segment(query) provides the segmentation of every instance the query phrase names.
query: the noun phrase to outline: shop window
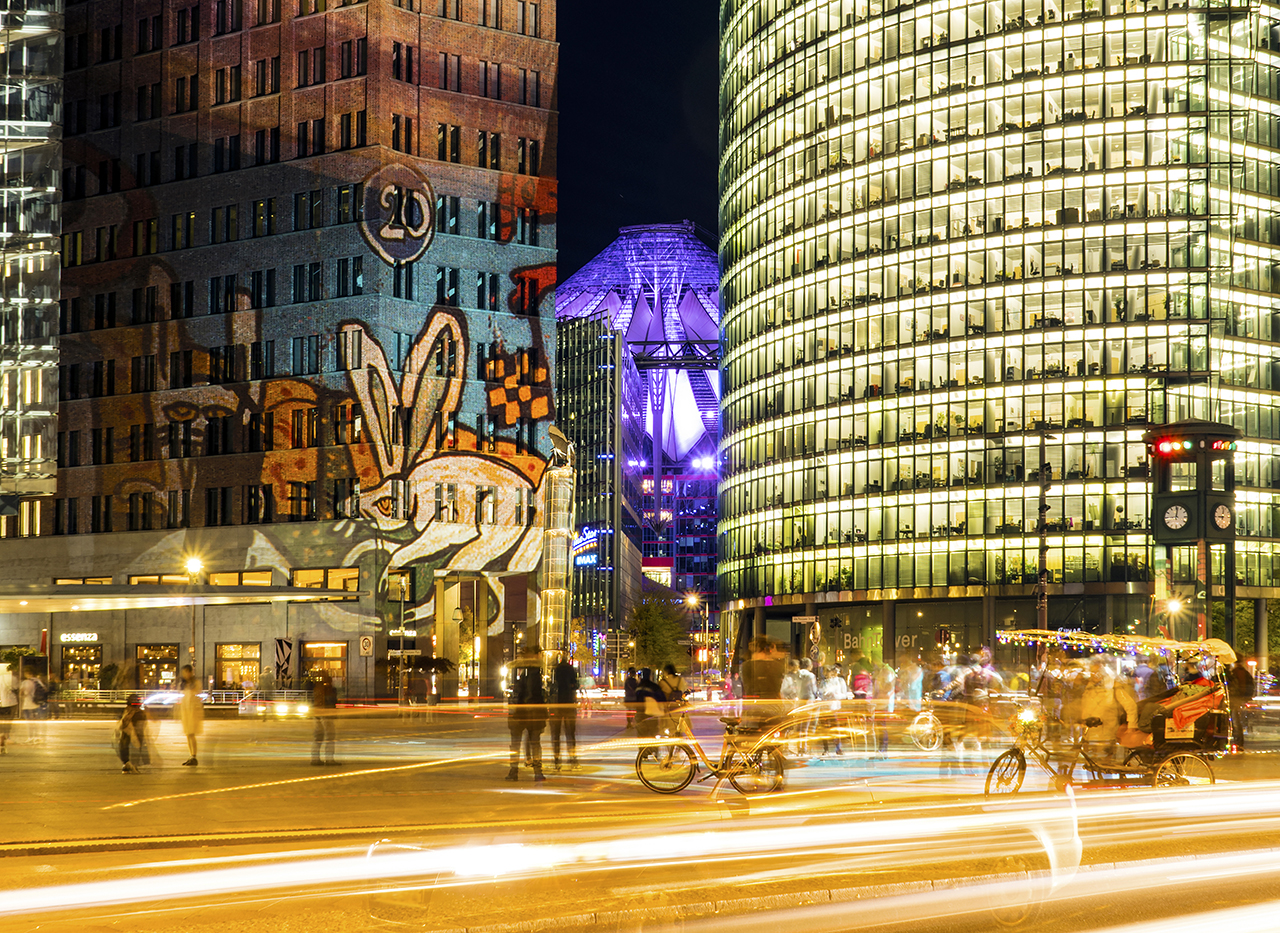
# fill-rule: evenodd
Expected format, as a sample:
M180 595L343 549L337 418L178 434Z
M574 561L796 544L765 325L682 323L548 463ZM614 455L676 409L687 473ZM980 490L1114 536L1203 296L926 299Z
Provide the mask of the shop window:
M216 572L209 574L209 584L216 586L270 586L272 582L272 572L267 570Z
M359 568L321 568L319 569L296 569L292 572L291 583L294 587L342 590L354 593L359 587Z
M112 582L112 578L108 576L99 576L95 577L82 577L78 578L64 577L54 578L54 585L110 585Z
M128 581L130 585L187 585L191 582L189 576L185 574L153 574L149 575L130 575Z
M175 685L178 666L179 648L178 644L159 644L143 645L136 645L136 659L137 687L141 689L155 689L170 688Z
M61 675L65 690L81 688L92 689L99 687L99 679L102 663L102 646L64 646L61 650Z
M216 685L222 689L234 690L239 689L252 690L258 679L261 668L261 645L256 644L220 644L216 646Z
M343 690L345 683L348 645L343 642L308 642L302 644L302 674L304 681L308 680L323 673L328 674L337 690Z

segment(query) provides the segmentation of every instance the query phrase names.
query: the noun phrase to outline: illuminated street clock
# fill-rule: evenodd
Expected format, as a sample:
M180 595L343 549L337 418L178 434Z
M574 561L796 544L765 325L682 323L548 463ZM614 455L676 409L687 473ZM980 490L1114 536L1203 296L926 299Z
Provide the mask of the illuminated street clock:
M1224 504L1219 504L1215 509L1213 513L1213 519L1216 526L1222 530L1227 530L1232 525L1233 516L1230 507Z
M1164 524L1170 529L1176 531L1183 529L1187 524L1190 518L1188 510L1182 504L1175 504L1170 506L1165 510L1163 518Z

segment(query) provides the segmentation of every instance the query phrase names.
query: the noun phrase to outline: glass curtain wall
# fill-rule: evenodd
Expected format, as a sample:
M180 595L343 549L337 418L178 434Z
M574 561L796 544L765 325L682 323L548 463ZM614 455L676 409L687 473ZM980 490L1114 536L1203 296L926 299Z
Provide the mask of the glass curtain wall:
M1051 580L1102 593L1105 584L1151 580L1145 426L1187 418L1227 421L1246 432L1238 459L1242 583L1269 588L1280 575L1275 549L1279 372L1269 342L1280 338L1280 175L1273 148L1279 144L1280 8L1156 0L1002 0L987 2L725 0L721 7L721 203L724 377L719 581L723 600L851 591L844 599L878 599L891 590L1029 593L1037 578L1039 485L1046 480Z
M10 500L3 509L6 534L36 535L39 531L36 503L24 502L20 511L9 497L51 494L54 490L57 404L57 347L60 262L80 261L80 241L60 245L60 194L57 174L60 170L63 55L63 5L57 0L0 0L0 164L0 470L0 496Z

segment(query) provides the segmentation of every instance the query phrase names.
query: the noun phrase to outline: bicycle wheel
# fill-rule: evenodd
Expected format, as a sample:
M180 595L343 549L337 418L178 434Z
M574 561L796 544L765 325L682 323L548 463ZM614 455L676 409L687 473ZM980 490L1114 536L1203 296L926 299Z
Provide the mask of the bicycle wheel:
M942 725L938 717L932 711L923 711L916 716L908 728L908 733L913 743L920 749L926 751L936 751L942 746L943 732Z
M729 782L740 792L744 794L770 793L782 788L784 781L784 762L780 753L774 748L762 748L747 752L736 752L730 760L729 769Z
M989 771L985 786L985 795L1010 794L1017 793L1023 782L1026 770L1026 761L1023 752L1015 747L1006 751L996 758Z
M1177 752L1164 759L1156 769L1152 777L1153 787L1202 786L1215 783L1214 775L1208 760L1193 752Z
M686 744L652 745L640 748L636 760L636 773L641 782L652 791L665 794L674 794L685 788L692 781L696 770L693 752Z

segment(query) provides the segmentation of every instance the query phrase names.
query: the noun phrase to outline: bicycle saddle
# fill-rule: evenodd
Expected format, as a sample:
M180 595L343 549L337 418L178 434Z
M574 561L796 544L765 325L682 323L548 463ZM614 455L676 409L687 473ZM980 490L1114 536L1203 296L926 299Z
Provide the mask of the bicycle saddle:
M741 721L740 717L719 717L719 721L727 725L738 725Z
M1094 717L1089 717L1084 720L1083 723L1086 727L1091 728L1100 726L1104 723L1101 719Z

